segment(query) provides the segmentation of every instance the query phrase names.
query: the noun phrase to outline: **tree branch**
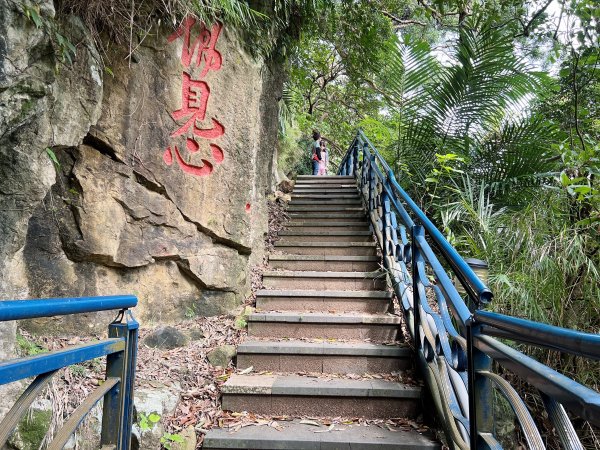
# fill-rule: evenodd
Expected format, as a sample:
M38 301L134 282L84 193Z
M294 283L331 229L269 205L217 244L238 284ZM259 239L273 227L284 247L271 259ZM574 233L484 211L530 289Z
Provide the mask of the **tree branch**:
M428 24L424 22L418 20L412 19L401 19L388 12L384 10L379 10L382 14L390 19L396 26L395 28L401 28L406 26L415 25L426 27Z
M554 0L549 0L546 4L535 13L527 24L524 26L522 35L526 37L528 37L530 33L531 29L532 26L539 16L544 13L549 6L552 2Z

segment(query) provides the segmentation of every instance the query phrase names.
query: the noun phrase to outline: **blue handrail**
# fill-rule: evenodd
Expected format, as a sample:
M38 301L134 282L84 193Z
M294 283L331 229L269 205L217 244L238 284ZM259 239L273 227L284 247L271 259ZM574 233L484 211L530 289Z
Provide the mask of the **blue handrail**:
M394 174L385 160L360 129L342 160L338 174L355 176L383 256L383 262L400 303L417 352L419 367L427 383L450 446L454 449L479 449L502 448L494 435L494 423L491 392L494 387L506 398L513 409L531 448L544 449L544 443L526 406L515 390L504 378L492 372L492 360L523 379L539 391L549 416L566 450L583 448L564 408L595 425L600 426L600 394L592 390L494 338L498 337L552 349L595 360L600 359L600 336L480 310L492 300L492 292L478 277L432 222L397 182ZM458 284L462 286L473 306L469 308L438 258L438 254L443 258ZM432 297L437 302L437 308L431 307Z
M109 326L107 339L80 345L42 354L0 362L0 385L32 377L36 377L12 407L0 424L0 447L4 447L13 430L36 398L48 384L52 377L59 369L96 358L107 356L106 381L88 396L84 401L73 413L63 428L55 436L49 448L62 448L83 419L100 399L104 398L101 445L121 450L128 450L131 446L131 434L133 418L133 387L135 372L138 326L129 309L137 305L137 297L129 295L75 298L0 301L0 321L17 320L110 310L119 310L117 318Z
M131 308L137 306L137 297L129 295L120 295L116 296L104 296L81 298L57 298L26 300L8 300L0 302L0 321L21 320L26 319L101 311L110 310Z

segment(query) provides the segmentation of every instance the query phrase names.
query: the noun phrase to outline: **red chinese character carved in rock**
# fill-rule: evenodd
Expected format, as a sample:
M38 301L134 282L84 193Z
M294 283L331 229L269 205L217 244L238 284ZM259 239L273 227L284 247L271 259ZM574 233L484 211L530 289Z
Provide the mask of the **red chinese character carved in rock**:
M202 159L203 166L198 166L186 163L182 157L177 146L174 146L174 150L176 159L179 165L184 172L192 175L199 176L206 176L211 174L213 170L213 166L208 160ZM171 147L168 147L166 151L164 152L163 157L164 162L169 166L172 164L173 158Z
M194 128L196 120L204 120L209 96L210 94L210 89L206 82L199 80L192 80L188 73L183 72L182 81L182 107L172 113L172 117L177 120L191 116L179 129L171 134L172 138L183 134L194 124Z
M209 70L220 70L222 62L221 55L215 48L222 26L218 23L212 26L210 32L204 24L200 25L199 35L192 41L192 30L197 20L188 16L184 21L180 28L168 38L169 43L183 36L183 48L181 56L181 61L184 66L189 69L193 59L196 54L195 66L199 71L203 62L204 64L199 75L199 79L192 79L191 71L196 74L194 68L190 69L190 73L183 71L182 75L181 108L175 111L171 115L176 122L186 121L170 136L174 137L186 135L186 149L191 155L199 151L200 145L194 138L213 139L218 138L224 134L225 128L220 122L211 117L211 126L207 128L197 123L205 120L210 91L208 84L202 80ZM201 159L202 165L197 166L187 162L183 158L177 145L167 147L163 155L163 161L169 166L173 165L173 158L184 172L196 176L206 176L211 174L213 170L213 164L205 159ZM224 161L224 153L220 146L209 142L212 157L217 165ZM190 130L193 136L189 135Z
M182 64L188 69L196 52L196 66L200 67L201 63L204 62L204 66L200 75L201 79L207 74L209 70L217 70L221 69L222 59L220 52L215 49L216 43L222 29L222 25L216 22L209 31L204 24L200 24L200 33L192 43L191 38L192 29L196 23L196 19L192 17L187 17L177 31L167 38L170 43L183 35L183 47L181 57Z

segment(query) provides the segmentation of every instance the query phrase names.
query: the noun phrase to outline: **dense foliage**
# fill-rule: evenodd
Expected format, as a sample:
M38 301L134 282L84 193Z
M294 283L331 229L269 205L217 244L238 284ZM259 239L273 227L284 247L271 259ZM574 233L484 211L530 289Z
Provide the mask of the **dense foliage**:
M594 333L600 332L600 44L600 5L593 0L537 1L507 0L497 1L341 0L308 25L289 57L289 79L281 110L282 162L290 173L308 171L306 140L315 127L333 144L334 155L342 155L356 128L362 127L400 177L403 185L463 255L488 260L491 272L490 284L495 295L492 307L501 312ZM599 368L569 358L546 359L548 363L596 388L600 386ZM590 432L590 449L599 443Z

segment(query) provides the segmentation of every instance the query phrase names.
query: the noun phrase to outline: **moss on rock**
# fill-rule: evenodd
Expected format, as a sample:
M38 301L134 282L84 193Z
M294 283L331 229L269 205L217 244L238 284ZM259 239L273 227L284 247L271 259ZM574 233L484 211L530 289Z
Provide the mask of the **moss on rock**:
M20 423L15 430L9 441L9 447L16 450L38 450L42 441L47 433L51 423L52 417L52 410L34 409Z

